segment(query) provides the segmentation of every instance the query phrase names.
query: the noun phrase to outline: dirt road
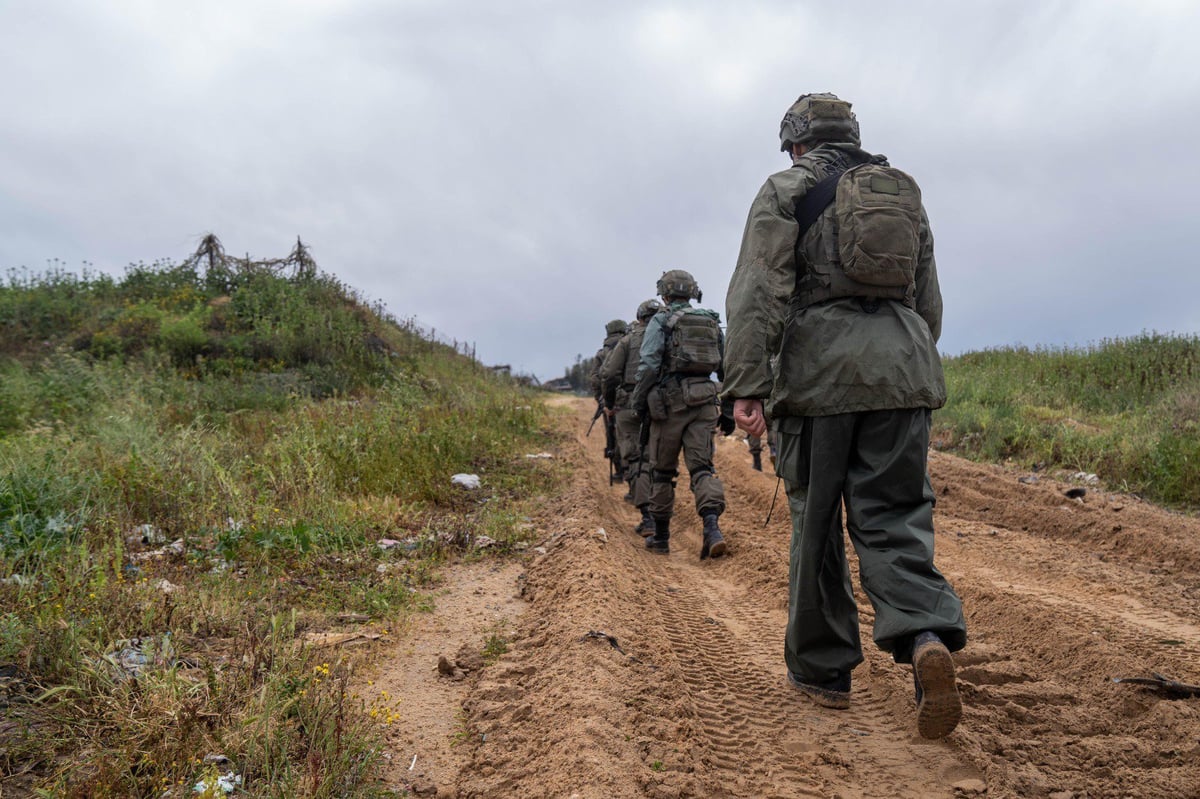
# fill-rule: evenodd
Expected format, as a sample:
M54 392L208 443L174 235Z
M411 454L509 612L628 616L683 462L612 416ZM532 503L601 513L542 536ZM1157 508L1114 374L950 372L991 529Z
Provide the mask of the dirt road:
M1018 482L1019 473L933 453L930 471L937 494L938 564L964 600L971 643L955 657L965 708L961 727L945 741L928 742L916 736L910 672L870 646L871 608L857 589L867 659L855 672L852 708L846 711L820 710L787 686L782 658L789 523L782 495L769 526L763 524L776 482L772 474L754 472L743 441L718 438L716 466L727 487L729 509L722 521L733 554L720 560L699 562L700 526L682 479L670 557L649 555L632 529L638 515L608 483L601 441L583 438L591 405L578 400L561 421L571 434L556 454L572 468L571 484L537 519L547 554L532 559L520 583L527 605L513 623L512 649L496 663L463 683L466 732L441 780L439 795L470 797L1053 797L1200 797L1200 699L1172 700L1110 679L1160 673L1184 683L1200 684L1200 521L1093 488L1080 500L1064 497L1065 483L1043 477L1033 484Z

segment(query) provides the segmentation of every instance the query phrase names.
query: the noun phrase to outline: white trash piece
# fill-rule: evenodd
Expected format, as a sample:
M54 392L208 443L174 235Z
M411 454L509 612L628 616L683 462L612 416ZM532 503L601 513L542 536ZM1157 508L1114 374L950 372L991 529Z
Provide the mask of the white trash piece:
M451 481L454 484L470 490L475 490L481 488L481 482L478 475L472 474L459 473L452 476Z
M210 795L218 791L225 794L232 794L234 790L242 785L243 779L241 775L230 771L223 775L213 775L205 778L193 786L196 793Z

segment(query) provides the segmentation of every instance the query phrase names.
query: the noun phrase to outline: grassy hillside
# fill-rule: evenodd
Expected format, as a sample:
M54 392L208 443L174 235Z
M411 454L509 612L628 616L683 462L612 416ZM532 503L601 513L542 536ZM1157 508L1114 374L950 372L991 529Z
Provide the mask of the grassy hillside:
M1048 349L1000 348L945 359L945 368L950 398L947 407L935 414L935 436L956 452L984 460L1011 460L1030 467L1041 465L1097 474L1108 485L1181 507L1200 508L1200 337L1147 333L1133 338L1108 340L1083 348Z
M319 272L301 247L281 261L256 263L225 258L213 240L204 254L179 264L135 265L120 279L98 274L11 274L0 290L0 702L0 793L40 791L45 796L185 796L198 781L233 770L250 796L369 796L380 723L402 723L395 709L353 694L351 674L363 651L312 647L310 633L333 629L382 633L415 607L447 552L466 551L485 533L502 552L522 545L522 503L552 482L546 463L520 457L541 443L542 406L522 389L366 303L332 277ZM450 483L459 471L480 474L484 488L468 492ZM224 753L232 764L204 762L209 753ZM376 542L386 537L402 543L386 552Z

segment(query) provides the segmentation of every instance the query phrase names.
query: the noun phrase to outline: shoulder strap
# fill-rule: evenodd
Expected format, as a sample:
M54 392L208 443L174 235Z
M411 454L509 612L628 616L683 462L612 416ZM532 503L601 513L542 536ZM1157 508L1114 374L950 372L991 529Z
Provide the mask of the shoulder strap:
M799 226L798 242L807 231L816 221L834 198L838 181L846 168L837 165L833 172L818 182L802 196L796 204L795 216Z
M681 317L685 314L687 309L683 308L673 312L669 315L664 323L665 329L669 332L673 330Z
M826 163L826 169L831 170L796 202L795 217L799 225L798 242L816 221L836 196L836 189L840 177L852 167L860 165L844 152L836 151L833 160ZM872 156L868 162L887 165L886 156Z

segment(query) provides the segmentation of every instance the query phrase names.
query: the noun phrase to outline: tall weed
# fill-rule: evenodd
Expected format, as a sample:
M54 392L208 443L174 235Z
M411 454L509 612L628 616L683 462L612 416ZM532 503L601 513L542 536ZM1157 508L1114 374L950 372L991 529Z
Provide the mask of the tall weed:
M1200 337L1146 333L1127 339L1109 339L1081 348L998 348L947 358L944 363L949 395L947 406L935 415L935 436L966 455L991 460L1011 459L1029 466L1037 464L1097 473L1110 485L1128 488L1153 499L1184 507L1200 507L1200 473L1194 468L1200 453L1196 428L1200 418Z

